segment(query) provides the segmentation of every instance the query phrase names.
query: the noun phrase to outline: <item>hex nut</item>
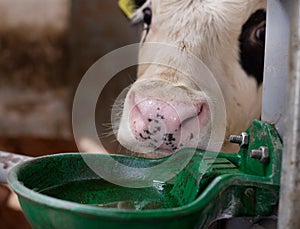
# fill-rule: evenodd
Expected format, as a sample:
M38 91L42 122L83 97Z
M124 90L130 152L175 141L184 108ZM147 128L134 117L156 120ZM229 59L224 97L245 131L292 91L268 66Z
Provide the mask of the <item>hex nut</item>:
M269 151L268 147L262 146L260 147L258 148L260 149L255 150L251 150L250 155L250 157L256 159L260 160L260 162L264 163L268 163L269 161Z
M241 146L239 147L247 146L249 143L249 137L247 133L245 132L243 132L239 135L230 135L229 140L232 143L238 144Z
M269 151L268 147L262 146L258 149L262 151L262 155L260 161L263 163L267 163L269 160Z
M240 145L241 147L246 146L249 144L249 137L247 133L245 132L243 132L241 133L242 141Z

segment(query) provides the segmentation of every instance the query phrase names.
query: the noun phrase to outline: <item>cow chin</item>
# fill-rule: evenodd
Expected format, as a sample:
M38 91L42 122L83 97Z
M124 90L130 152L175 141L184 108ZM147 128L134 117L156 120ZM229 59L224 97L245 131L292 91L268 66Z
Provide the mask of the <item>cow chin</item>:
M139 80L135 82L126 97L117 135L118 141L126 148L131 151L145 154L152 157L162 157L170 155L183 148L199 148L206 149L210 138L211 129L210 116L210 109L208 103L208 99L204 92L186 87L187 86L177 83L176 85L164 80L148 80Z

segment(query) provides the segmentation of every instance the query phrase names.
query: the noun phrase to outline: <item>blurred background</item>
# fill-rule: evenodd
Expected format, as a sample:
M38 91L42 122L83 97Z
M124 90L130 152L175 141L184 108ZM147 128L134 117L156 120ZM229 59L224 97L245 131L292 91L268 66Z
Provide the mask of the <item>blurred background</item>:
M78 150L73 137L71 123L71 116L73 96L80 80L91 65L102 56L115 49L138 41L138 29L130 24L117 5L117 0L4 0L0 0L0 150L35 156L64 152L74 152ZM119 147L107 125L110 121L110 109L115 99L123 89L129 85L135 78L135 67L123 71L119 74L108 84L98 100L96 119L99 135L105 147L111 152L119 152ZM16 198L6 185L0 185L0 229L30 228L21 211Z

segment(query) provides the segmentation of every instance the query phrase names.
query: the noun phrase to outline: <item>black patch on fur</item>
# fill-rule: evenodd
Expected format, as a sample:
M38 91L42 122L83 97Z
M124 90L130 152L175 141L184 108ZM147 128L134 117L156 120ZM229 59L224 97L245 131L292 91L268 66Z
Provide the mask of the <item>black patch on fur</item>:
M152 19L152 12L150 8L148 7L143 10L144 17L143 19L145 24L149 27L151 23Z
M255 41L255 35L256 31L261 24L266 21L266 12L264 9L260 9L251 15L244 25L243 25L239 40L240 44L240 63L242 67L249 76L254 77L259 85L263 82L264 63L265 41L265 33L261 34L260 39Z
M135 0L135 4L139 7L140 7L147 1L145 0Z

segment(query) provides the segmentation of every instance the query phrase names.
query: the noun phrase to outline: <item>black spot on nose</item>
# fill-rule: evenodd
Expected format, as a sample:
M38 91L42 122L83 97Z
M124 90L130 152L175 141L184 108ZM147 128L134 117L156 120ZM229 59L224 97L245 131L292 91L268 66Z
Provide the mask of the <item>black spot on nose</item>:
M191 141L194 137L194 134L192 132L190 135L190 139Z
M134 0L135 4L139 7L143 5L146 1L147 0L135 0L135 2Z
M158 114L156 114L156 117L162 119L162 120L166 118L162 115Z

